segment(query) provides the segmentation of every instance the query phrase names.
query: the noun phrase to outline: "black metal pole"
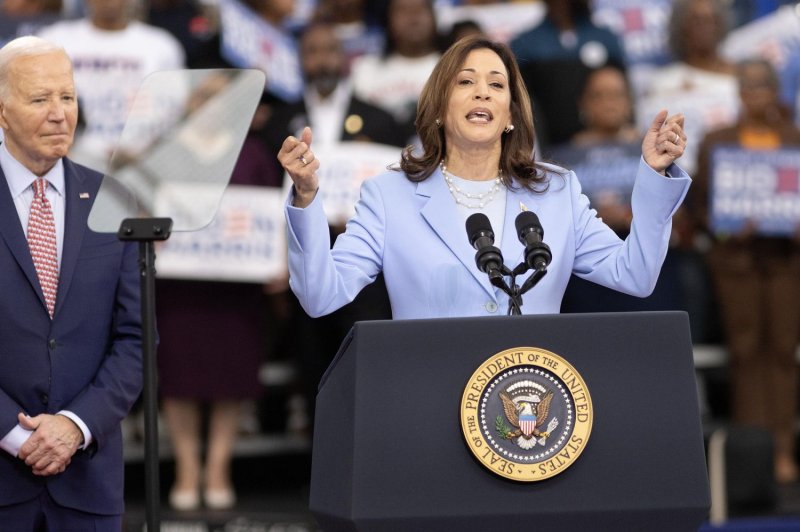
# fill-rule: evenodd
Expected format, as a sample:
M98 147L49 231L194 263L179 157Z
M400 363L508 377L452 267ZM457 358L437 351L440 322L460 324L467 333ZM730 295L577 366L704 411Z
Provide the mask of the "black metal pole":
M146 519L148 532L160 530L160 497L158 435L158 418L155 313L155 262L154 241L148 240L139 242L141 285L141 302L143 353L143 401L145 421L145 472L146 494Z
M155 249L154 242L166 240L171 235L172 223L171 218L150 218L134 219L130 218L122 221L118 234L120 241L139 241L140 288L141 300L143 373L143 403L145 418L145 458L146 524L148 532L160 532L160 496L158 436L158 415L156 347L155 300Z

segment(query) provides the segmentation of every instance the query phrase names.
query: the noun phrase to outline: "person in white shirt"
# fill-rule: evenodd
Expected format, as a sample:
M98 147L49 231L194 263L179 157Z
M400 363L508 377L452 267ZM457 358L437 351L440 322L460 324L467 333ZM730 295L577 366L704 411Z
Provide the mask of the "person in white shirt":
M352 66L352 78L356 96L391 113L399 123L405 126L409 134L413 134L413 123L418 98L425 83L440 57L434 11L430 0L390 0L387 10L387 44L383 55L365 55L355 60Z
M731 125L736 119L738 111L738 88L733 65L720 56L719 46L727 33L727 7L719 0L676 0L673 6L669 29L669 46L676 61L658 69L651 75L649 84L637 106L637 120L640 131L644 131L653 112L664 106L682 113L691 119L686 122L687 135L701 140L706 132ZM691 175L696 169L698 143L688 145L682 164Z
M71 155L77 161L99 171L105 171L110 157L123 130L129 109L143 79L154 71L182 69L185 64L185 54L178 40L166 31L133 19L133 0L86 0L88 18L59 22L40 30L39 36L64 47L73 63L75 83L80 96L80 102L85 128L77 137Z

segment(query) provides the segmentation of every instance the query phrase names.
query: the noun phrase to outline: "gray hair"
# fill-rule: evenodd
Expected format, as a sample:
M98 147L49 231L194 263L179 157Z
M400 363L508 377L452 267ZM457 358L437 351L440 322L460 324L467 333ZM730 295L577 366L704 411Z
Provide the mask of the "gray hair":
M9 42L0 49L0 99L4 99L9 96L10 88L8 76L11 62L19 57L41 55L59 52L66 54L64 48L47 40L34 36L30 35L17 38Z

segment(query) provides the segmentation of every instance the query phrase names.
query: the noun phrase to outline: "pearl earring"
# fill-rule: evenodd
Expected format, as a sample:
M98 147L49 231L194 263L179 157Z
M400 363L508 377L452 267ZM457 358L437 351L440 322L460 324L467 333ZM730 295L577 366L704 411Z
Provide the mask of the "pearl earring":
M514 125L509 124L504 130L505 133L509 133L514 130Z
M441 120L437 118L436 120L435 118L435 123L437 127L441 127L442 125L442 124Z

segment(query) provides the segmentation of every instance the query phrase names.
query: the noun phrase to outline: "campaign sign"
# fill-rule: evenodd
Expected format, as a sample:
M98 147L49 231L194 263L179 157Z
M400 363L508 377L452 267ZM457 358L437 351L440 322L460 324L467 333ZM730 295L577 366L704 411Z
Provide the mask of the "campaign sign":
M650 0L646 2L641 0L593 0L593 19L597 24L608 27L618 35L620 35L627 62L631 65L642 64L666 64L670 58L667 40L667 28L672 8L672 0Z
M319 191L328 220L331 225L342 225L355 214L355 205L360 196L360 185L370 177L386 172L388 166L398 163L400 159L401 148L373 143L353 141L345 141L340 143L314 146L314 155L321 163L318 171ZM292 185L288 174L285 178L286 189Z
M710 207L711 227L716 234L734 233L742 229L748 219L754 223L759 234L766 236L784 236L793 234L800 220L800 149L785 149L770 151L746 150L731 146L720 146L712 151L711 160Z
M161 278L263 283L283 274L287 269L286 260L285 219L283 210L285 199L282 190L276 188L234 185L229 185L225 192L216 215L210 225L198 231L186 232L174 232L157 250L157 275ZM198 190L197 185L192 185L193 198L202 202L202 191ZM209 196L213 195L213 191L209 190Z
M627 144L610 143L589 147L577 147L565 146L554 150L551 160L575 172L581 185L582 192L588 196L593 203L613 204L629 206L631 194L640 162L641 154L641 146L635 143Z
M236 0L220 0L219 4L221 28L221 53L233 66L244 68L255 68L264 71L267 77L265 90L287 101L297 101L302 95L303 83L299 60L299 53L293 38L267 22L251 10Z

